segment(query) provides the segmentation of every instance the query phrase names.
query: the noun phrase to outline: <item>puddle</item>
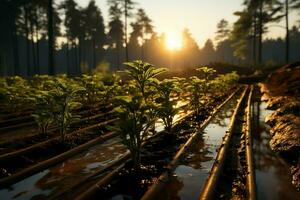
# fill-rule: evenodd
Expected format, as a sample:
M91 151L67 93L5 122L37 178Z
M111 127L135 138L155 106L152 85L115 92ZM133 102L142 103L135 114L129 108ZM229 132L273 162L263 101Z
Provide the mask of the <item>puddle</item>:
M293 186L291 182L291 178L289 168L279 156L276 153L272 151L269 145L270 136L269 131L270 127L265 123L265 117L269 115L272 111L266 109L267 106L265 102L260 102L260 97L256 96L254 99L251 110L252 114L252 130L256 130L252 133L253 135L253 148L255 167L255 175L256 183L257 199L262 200L268 199L273 200L285 200L300 199L300 195Z
M179 120L185 115L189 113L191 113L191 111L189 110L182 109L174 116L173 121L176 122ZM156 132L160 132L164 130L164 124L162 120L160 118L155 124L155 128ZM187 102L185 101L178 101L176 105L174 106L177 108L178 108L187 104Z
M212 120L204 130L203 136L197 139L197 140L187 155L184 156L185 159L178 165L174 172L174 176L170 183L161 193L157 199L197 199L199 196L205 181L212 166L217 153L216 151L222 141L222 138L227 130L229 125L232 114L237 102L237 99L241 96L235 95L213 118Z
M10 186L10 188L0 190L0 199L20 199L43 198L56 193L64 189L71 184L74 184L82 178L94 172L94 171L102 168L108 164L119 158L127 151L125 146L121 144L120 138L114 138L103 143L93 147L82 153L68 159L67 160L39 173L29 177L21 181Z
M0 190L0 199L33 199L31 198L44 199L58 193L70 185L75 183L93 172L102 168L108 164L120 158L127 150L125 146L121 144L121 138L113 138L101 144L92 147L82 153L70 158L65 161L39 173L29 177L21 181L10 186L10 188ZM162 121L158 121L155 126L156 131L162 131L164 128ZM174 117L174 122L186 114L186 111L181 111ZM175 106L183 106L182 101Z

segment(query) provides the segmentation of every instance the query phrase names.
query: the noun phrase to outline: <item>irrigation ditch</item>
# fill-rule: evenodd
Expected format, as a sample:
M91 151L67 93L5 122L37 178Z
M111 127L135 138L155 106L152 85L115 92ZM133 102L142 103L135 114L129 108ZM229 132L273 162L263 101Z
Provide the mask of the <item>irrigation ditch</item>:
M89 142L74 148L62 154L52 157L50 155L49 159L42 160L36 164L32 165L27 165L30 166L8 177L0 179L0 184L2 189L0 193L5 196L4 194L7 187L12 188L19 183L25 182L32 179L29 178L49 170L47 168L52 166L56 166L70 158L71 159L75 156L83 152L87 152L92 150L93 146L97 145L101 148L101 143L105 143L111 139L113 139L115 135L112 135L115 133L111 133L111 137L105 138L106 134ZM105 174L109 174L116 169L120 169L125 166L130 162L128 153L123 153L118 159L112 160L108 163L101 169L95 171L83 177L82 181L76 182L72 181L72 184L68 185L64 188L60 192L52 194L47 197L55 199L63 194L67 192L74 193L74 187L81 186L91 180L95 180L91 182L94 183L100 181L96 178ZM191 117L192 113L187 113L179 118L176 124L180 124L180 126L175 125L174 130L179 131L182 129L182 124L185 124L186 121L193 121L193 118ZM157 134L147 140L151 140L151 144L156 140L160 142L162 141L162 134ZM187 139L190 133L185 132L185 134L183 130L182 135L181 142ZM4 162L9 160L9 157L4 156L3 159ZM22 153L16 154L18 158ZM93 125L96 129L99 125ZM147 147L147 141L143 146ZM35 147L38 152L39 148ZM231 98L234 94L229 97ZM30 151L26 152L29 153Z
M19 147L0 154L0 165L9 169L14 173L0 179L0 196L6 198L39 199L72 199L81 200L102 198L100 199L124 198L148 200L157 199L254 199L295 199L300 194L292 186L287 170L289 166L280 156L268 148L268 139L262 138L259 134L268 134L268 129L261 133L261 126L265 126L264 119L267 115L263 114L262 119L255 120L266 110L266 106L256 111L255 105L262 103L258 99L257 88L253 85L246 85L237 89L222 102L215 102L210 113L203 114L203 120L195 118L194 113L186 110L180 114L172 128L172 134L177 134L176 139L163 131L151 135L142 146L142 167L140 171L133 171L129 152L122 143L117 134L108 130L105 126L113 123L118 119L106 117L114 114L110 111L103 113L99 112L86 116L74 124L67 136L77 138L81 135L85 135L86 139L67 149L61 149L53 154L44 153L42 158L37 155L45 149L54 148L55 143L59 143L59 136L55 136L29 146ZM272 162L268 162L270 168L262 168L259 164L270 158ZM273 191L267 185L272 185L282 189ZM272 178L267 178L266 174L272 174ZM14 169L13 165L22 162ZM17 125L23 120L16 120ZM284 194L286 190L290 194Z
M184 122L179 124L173 128L173 132L179 133L179 141L171 142L170 138L165 138L165 134L152 141L150 146L144 145L145 152L152 152L149 154L143 154L142 157L143 168L139 175L143 176L139 178L132 176L131 165L132 164L130 160L116 167L109 173L102 175L99 179L89 186L87 190L81 189L78 196L72 196L76 199L91 199L99 197L104 198L109 198L121 192L127 191L129 196L131 196L135 199L140 198L153 178L158 177L160 173L167 170L168 172L173 167L180 158L189 144L191 144L196 135L199 135L200 130L206 126L210 121L228 101L241 92L241 89L234 92L223 102L212 111L200 125L193 126L189 126L189 121L192 125L194 120L193 114L189 118L185 118ZM169 163L170 163L167 167L163 167ZM139 183L142 179L143 184ZM172 159L173 156L176 159Z

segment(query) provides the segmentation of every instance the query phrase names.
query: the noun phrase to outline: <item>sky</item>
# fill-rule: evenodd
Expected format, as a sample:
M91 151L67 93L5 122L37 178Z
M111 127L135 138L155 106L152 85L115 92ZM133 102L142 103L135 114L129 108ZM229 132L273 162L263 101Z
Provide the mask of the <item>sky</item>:
M237 17L232 14L236 11L242 10L243 6L242 5L243 0L135 0L137 3L136 8L144 8L149 17L153 20L153 24L157 33L170 33L181 34L184 28L188 28L200 47L202 47L207 39L214 39L216 30L217 23L223 18L232 23L236 21ZM107 0L95 0L103 15L106 25L108 22L108 11ZM273 27L270 32L266 37L275 37L284 36L285 32L283 28ZM300 20L300 15L294 11L290 16L291 20L291 25L295 24L296 18ZM75 0L79 5L83 7L87 6L89 0Z

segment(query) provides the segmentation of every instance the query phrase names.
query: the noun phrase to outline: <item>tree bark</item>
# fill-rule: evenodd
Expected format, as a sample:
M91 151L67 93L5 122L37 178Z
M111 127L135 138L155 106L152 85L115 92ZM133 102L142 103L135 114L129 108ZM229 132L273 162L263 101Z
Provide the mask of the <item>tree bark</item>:
M36 21L36 28L35 32L36 36L36 53L37 69L37 74L41 73L40 72L40 61L39 46L39 40L38 36L40 35L38 35L39 31L38 33L39 29L39 24L38 19ZM38 17L38 13L36 13L36 16Z
M12 20L12 30L13 28L12 33L12 39L13 49L14 65L14 75L20 75L19 60L19 55L18 44L18 40L16 30L16 22L15 15Z
M31 44L33 60L33 70L34 68L33 73L36 74L37 74L37 70L36 57L35 45L34 40L34 33L33 22L30 22L30 30L31 34L30 32L31 38Z
M69 41L67 37L66 49L66 53L67 65L67 73L69 76L71 72L70 69L69 52Z
M93 38L93 67L95 70L96 66L96 45L95 42L96 44L95 39L95 35Z
M120 46L121 45L117 44L116 52L117 56L117 70L121 69L120 68Z
M77 70L79 70L77 72L79 76L81 74L81 70L82 56L82 50L81 52L82 48L82 40L80 39L79 38L78 51L79 65Z
M256 16L256 12L254 13L253 28L253 64L256 65L256 59L257 61L256 54L256 49L257 51L256 42L256 35L257 31Z
M78 53L78 46L76 43L74 46L75 55L75 59L76 63L75 61L76 67L75 65L76 69L74 71L75 74L79 73L78 72L79 66L80 64L79 65L79 60L78 56L79 58Z
M288 17L289 13L289 0L285 0L285 13L286 29L286 43L285 56L285 60L288 65L289 62L289 49L290 51L289 46L289 15Z
M55 74L54 65L54 43L53 26L53 0L48 0L48 50L49 55L48 66L50 76Z
M259 34L258 49L258 63L261 64L262 64L262 43L263 27L263 2L264 1L260 0L259 11Z
M30 47L29 38L28 17L28 11L26 7L24 8L25 12L25 29L26 45L26 54L27 70L27 75L29 76L31 75L30 62Z
M123 0L125 1L125 13L124 11L125 15L125 25L124 23L125 27L125 48L126 58L126 62L130 61L129 60L128 45L127 30L127 17L128 13L127 6L127 0Z

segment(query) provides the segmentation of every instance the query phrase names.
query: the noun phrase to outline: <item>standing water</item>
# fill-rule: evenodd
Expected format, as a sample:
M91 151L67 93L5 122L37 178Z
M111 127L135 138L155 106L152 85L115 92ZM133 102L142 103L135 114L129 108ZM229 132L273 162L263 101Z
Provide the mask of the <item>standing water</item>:
M208 126L204 129L202 137L199 137L197 141L193 145L189 151L184 157L185 159L181 161L175 170L172 179L165 189L160 192L158 199L197 199L208 176L217 154L217 150L220 145L222 141L222 138L225 134L228 128L233 111L237 103L237 99L241 96L235 95L212 119Z
M31 198L43 199L50 195L52 195L64 189L71 184L75 183L81 180L81 179L99 169L104 167L108 164L119 158L127 151L124 145L121 144L121 140L117 137L118 138L113 138L101 144L92 147L86 151L70 158L41 172L31 176L23 180L12 185L5 189L0 189L0 199L33 199Z
M265 102L260 102L260 95L255 95L253 101L251 110L252 112L252 120L253 150L254 160L257 197L258 200L280 200L284 199L285 200L300 199L300 195L293 186L291 182L292 180L287 164L274 152L271 149L269 145L270 137L270 132L269 134L270 127L265 123L265 119L272 111L266 109L267 105Z

